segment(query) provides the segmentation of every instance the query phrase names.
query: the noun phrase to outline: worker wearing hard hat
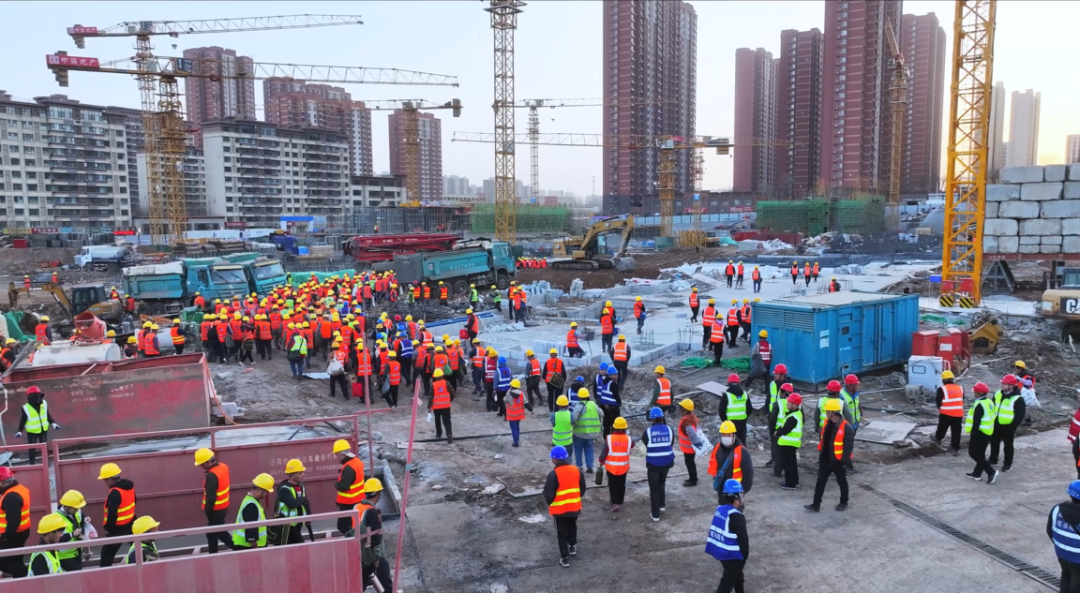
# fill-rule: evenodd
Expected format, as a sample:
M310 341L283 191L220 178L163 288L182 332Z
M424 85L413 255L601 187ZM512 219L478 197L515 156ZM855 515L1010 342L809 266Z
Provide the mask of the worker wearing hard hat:
M8 466L0 466L0 518L2 522L0 529L0 550L10 550L24 547L30 535L31 522L29 510L31 506L31 498L29 490L15 479L15 474ZM15 578L26 577L26 568L21 555L0 556L0 573L5 573Z
M722 421L719 430L720 439L710 453L708 471L709 475L713 477L713 489L720 493L719 501L724 501L720 489L727 479L735 479L741 483L745 492L752 490L754 475L754 468L749 448L745 446L744 441L737 436L735 425L730 421Z
M740 482L730 478L724 482L720 488L720 504L714 514L706 542L706 552L722 563L723 573L717 591L722 592L743 591L744 583L744 568L749 552L749 544L745 518L742 512L743 507L742 496L744 489Z
M685 398L679 404L681 415L677 429L680 450L683 454L688 473L688 479L682 483L684 487L696 486L698 480L696 464L696 447L700 447L702 443L698 430L699 421L694 412L695 407L693 399Z
M139 535L157 532L160 524L150 516L146 515L135 520L133 524L133 535ZM155 561L159 559L159 553L155 541L151 539L145 539L141 541L142 558L143 562ZM131 546L125 558L125 564L136 564L136 546Z
M136 515L136 495L132 481L123 477L121 473L121 468L115 463L105 463L99 470L98 480L102 481L108 491L104 506L103 528L107 537L120 537L132 534L132 525ZM99 565L104 568L112 565L116 554L121 548L121 544L110 544L102 547Z
M935 395L935 402L938 409L938 424L933 440L940 447L946 432L951 431L951 448L954 456L959 454L960 449L961 429L962 420L964 415L964 391L962 387L954 382L954 374L949 370L944 370L941 375L943 385L937 388Z
M745 443L747 434L746 429L747 418L753 411L752 403L747 392L742 387L740 378L737 373L730 373L727 382L727 388L719 403L718 414L721 421L731 420L736 428L736 433L740 441Z
M641 335L644 322L645 322L647 315L646 307L640 296L637 296L633 308L633 314L637 323L637 333Z
M16 356L17 341L12 338L6 338L4 344L0 350L0 374L7 371L15 362Z
M35 327L35 339L38 343L46 346L51 344L53 337L49 323L49 316L45 315L39 316L39 322Z
M660 513L666 510L666 483L667 475L674 463L674 453L673 449L674 431L665 422L663 411L657 407L652 407L647 413L651 424L641 437L641 442L646 446L646 465L648 482L650 494L650 512L652 521L656 522L660 520Z
M848 509L849 491L845 468L849 463L854 444L854 430L843 414L843 404L839 398L828 398L824 405L827 419L818 444L819 458L819 467L813 502L803 508L815 512L819 512L826 486L830 475L835 475L840 492L840 501L836 508L837 512Z
M334 488L337 492L335 500L339 511L351 510L362 499L364 479L364 463L353 452L350 443L344 439L339 439L334 442L332 452L338 456L342 466ZM349 517L338 518L337 527L338 531L344 535L352 529L352 522Z
M697 319L700 302L700 300L697 287L692 287L688 300L688 304L691 310L691 316L690 323L695 323L699 320Z
M672 404L676 395L674 388L670 380L666 376L666 369L661 365L654 367L654 372L656 379L653 389L652 397L650 401L649 407L658 406L666 415Z
M52 551L36 552L30 556L30 562L27 568L26 576L41 576L65 572L60 565L59 551L53 549ZM39 521L37 531L40 536L38 545L48 545L60 543L65 535L66 521L57 514L53 513L43 516ZM15 557L21 566L21 557Z
M554 517L560 555L559 565L565 568L569 568L569 557L577 554L577 520L582 507L581 501L586 489L586 481L581 470L570 463L569 454L564 446L556 445L551 449L550 456L555 467L547 476L543 490L544 501L549 507L549 514Z
M760 377L767 386L772 382L771 366L772 360L772 356L771 345L768 340L768 334L767 330L760 330L758 333L758 339L754 344L751 350L750 361L750 371L743 385L744 389L748 389L751 384Z
M276 507L275 517L293 517L298 518L311 515L311 509L303 479L306 469L300 459L289 459L285 467L285 477L278 486L276 492ZM303 543L302 529L306 525L312 540L314 539L310 523L299 522L270 528L270 539L276 545L282 545Z
M382 533L375 533L382 530L381 513L377 507L383 490L382 482L376 478L369 478L364 485L364 499L354 507L359 516L357 530L360 537L362 572L362 577L365 584L370 582L373 578L377 579L383 590L388 592L393 591L392 581L389 563L385 558L384 539ZM374 534L367 537L363 537L368 534Z
M75 542L84 541L96 535L87 517L83 514L82 510L86 505L85 499L81 492L74 490L68 490L61 498L56 512L65 522L65 538L61 541L71 541ZM57 556L64 572L70 572L82 570L82 548L74 547L59 551Z
M513 441L512 446L516 448L520 446L519 442L520 436L520 423L525 417L525 410L532 412L533 408L532 403L526 403L524 394L521 389L521 385L519 379L511 379L510 385L510 389L507 395L509 400L506 407L505 417L510 426Z
M618 373L620 374L619 381L620 386L624 385L628 375L628 365L629 361L632 356L632 351L629 345L626 341L625 335L620 334L610 353L613 361L613 367L617 369Z
M1021 387L1019 379L1014 375L1010 374L1004 376L1001 381L1002 387L994 396L994 401L996 412L994 432L990 440L990 453L988 462L992 465L997 465L1000 448L1004 445L1004 462L1000 470L1006 472L1010 471L1013 463L1014 449L1013 445L1016 429L1023 421L1026 415L1026 401L1021 395Z
M28 444L44 443L48 441L49 428L59 431L60 427L52 416L45 398L45 394L36 386L30 386L26 389L27 403L22 406L20 419L15 438L21 438L25 430ZM36 464L38 448L31 448L29 452L29 461L31 465Z
M428 404L428 409L432 411L436 430L436 438L441 440L443 430L445 429L448 444L452 444L451 402L456 397L456 393L444 376L443 368L436 368L433 372L431 398Z
M735 273L735 266L732 260L729 260L728 264L725 267L724 275L725 275L727 282L727 288L731 289L733 286L733 280Z
M205 471L203 487L203 497L202 508L206 516L208 526L224 525L229 508L230 480L229 469L227 465L218 461L214 452L208 448L200 448L195 453L194 457L195 465L200 467ZM216 554L218 550L218 542L223 543L228 549L233 549L233 539L225 532L206 533L209 554Z
M761 286L762 280L762 274L759 268L759 266L755 265L752 271L751 275L753 286L753 291L755 294L760 293Z
M783 475L784 481L780 484L780 488L786 490L795 490L799 484L797 452L801 448L804 419L801 407L802 401L801 395L797 393L791 393L785 399L780 400L778 404L783 415L777 418L775 424L774 439L778 453L777 471Z
M253 486L246 494L241 503L237 514L236 523L237 527L232 534L232 541L234 548L239 549L261 548L266 547L268 540L267 526L262 526L246 528L240 526L246 523L254 523L266 520L265 505L269 498L269 494L274 491L274 480L268 473L261 473L253 478Z
M611 433L605 437L598 460L608 477L609 496L612 512L617 512L624 502L626 481L630 463L630 451L633 446L633 440L627 432L628 425L624 417L619 416L613 421Z
M577 322L571 322L569 329L566 335L566 345L567 355L571 357L579 358L584 356L584 350L580 347L579 338L577 331L578 326Z

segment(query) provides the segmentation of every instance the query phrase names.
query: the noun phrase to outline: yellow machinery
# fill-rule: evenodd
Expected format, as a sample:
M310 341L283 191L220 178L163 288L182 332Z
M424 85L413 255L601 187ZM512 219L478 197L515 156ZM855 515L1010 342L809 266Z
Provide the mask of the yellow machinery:
M557 258L570 258L550 262L550 266L555 269L593 270L614 267L619 257L624 256L634 228L634 219L632 215L622 215L594 222L583 236L573 236L554 241L553 255ZM619 232L620 239L612 257L608 255L607 235Z
M1046 290L1041 297L1039 307L1039 312L1041 316L1063 322L1061 333L1061 341L1080 341L1080 267L1062 268L1061 279L1056 288Z
M968 336L972 354L994 354L999 343L1005 336L1004 328L996 316L987 310L972 318L971 329Z
M40 291L50 293L68 317L73 319L75 315L84 312L89 312L110 323L120 323L123 313L123 307L122 302L108 299L107 289L102 284L93 284L77 285L70 288L72 295L70 300L61 287L53 282L47 282L40 285ZM27 290L23 287L14 283L9 283L9 304L12 310L17 309L20 295L27 295Z

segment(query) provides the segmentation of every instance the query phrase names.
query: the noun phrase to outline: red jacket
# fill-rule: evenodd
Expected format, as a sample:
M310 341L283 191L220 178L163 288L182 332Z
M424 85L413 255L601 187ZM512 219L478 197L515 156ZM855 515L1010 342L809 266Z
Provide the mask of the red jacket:
M1069 428L1068 439L1070 442L1076 440L1077 437L1080 436L1080 409L1078 409L1073 418Z

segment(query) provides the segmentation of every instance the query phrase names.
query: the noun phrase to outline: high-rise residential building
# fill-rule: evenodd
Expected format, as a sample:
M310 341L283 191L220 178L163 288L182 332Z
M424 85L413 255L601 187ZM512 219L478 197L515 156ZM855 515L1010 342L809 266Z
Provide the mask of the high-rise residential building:
M143 122L143 112L138 109L110 106L106 109L111 113L124 116L125 134L126 141L125 146L127 153L127 171L137 171L136 154L144 149L145 141ZM145 211L141 210L141 204L135 201L135 197L142 194L141 183L137 175L128 175L128 188L132 201L132 218L148 215ZM188 139L193 141L192 135L188 135ZM185 129L191 127L186 125Z
M905 194L925 194L937 192L941 183L941 146L946 59L946 36L935 13L923 15L903 15L901 22L901 37L899 41L908 72L908 84L902 159L901 192Z
M901 4L900 0L840 0L825 2L823 99L822 103L821 180L826 187L859 187L885 189L888 183L891 127L889 88L892 83L888 68L891 58L885 35L885 26L891 26L897 40L901 40L900 30Z
M1080 134L1066 135L1066 151L1065 164L1080 163Z
M989 125L989 132L988 161L990 165L989 175L991 180L997 181L1001 169L1006 166L1007 153L1004 138L1006 102L1006 90L1003 82L999 81L994 84L991 97L991 107Z
M629 1L605 0L603 5L604 97L610 104L603 110L603 133L626 135L665 135L688 137L695 135L697 17L693 7L687 1L643 0ZM605 212L652 214L659 211L658 169L659 157L657 148L610 148L603 151L603 188ZM679 202L694 187L691 167L692 151L676 151L675 183L676 211L680 211ZM620 105L614 101L634 102Z
M776 136L776 92L777 62L773 60L772 54L764 49L737 48L735 59L734 106L734 137L773 140ZM733 191L742 192L767 193L773 190L775 181L776 147L769 144L759 146L739 147L734 152Z
M1009 134L1007 157L1007 166L1021 166L1036 165L1038 161L1038 149L1041 93L1029 89L1023 92L1017 91L1012 92L1011 100Z
M109 107L85 105L62 94L34 98L34 102L14 101L11 95L0 90L0 226L7 228L69 228L92 232L102 232L131 227L133 197L128 183L137 173L128 167L127 129L128 115L114 112Z
M203 122L230 119L254 120L256 114L255 85L253 79L222 78L218 79L186 77L184 81L184 93L188 120L197 130ZM254 73L253 62L250 57L237 55L236 50L214 47L189 48L183 51L183 57L197 62L196 67L199 72L228 76ZM197 144L201 142L198 131L195 135Z
M410 196L409 200L440 200L443 194L441 139L441 122L434 114L421 112L418 115L419 137L419 182L418 186L419 196ZM389 115L389 141L391 174L404 176L408 175L405 136L406 115L403 110L396 110ZM410 185L406 178L406 188Z
M227 222L243 223L250 227L278 227L283 216L326 216L326 225L334 228L343 224L350 184L347 138L343 135L316 128L287 128L261 122L207 122L203 126L207 205L210 216L224 215Z
M444 194L457 195L466 195L470 193L469 181L467 177L462 177L454 175L444 177Z
M821 175L822 93L824 44L822 31L814 28L808 31L785 30L781 32L781 45L780 56L777 60L777 96L776 137L783 142L776 152L776 186L782 197L805 197L811 195ZM736 156L740 149L736 148Z

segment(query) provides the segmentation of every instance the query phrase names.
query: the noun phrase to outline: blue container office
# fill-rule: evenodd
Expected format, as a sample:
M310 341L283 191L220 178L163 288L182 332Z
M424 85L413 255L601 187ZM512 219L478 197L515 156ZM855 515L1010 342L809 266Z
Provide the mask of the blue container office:
M900 365L911 356L911 337L918 324L918 296L854 292L839 292L808 296L792 300L753 303L753 341L761 329L767 330L773 349L773 365L780 363L787 365L792 380L819 385L831 379L840 379L848 373L858 373Z

